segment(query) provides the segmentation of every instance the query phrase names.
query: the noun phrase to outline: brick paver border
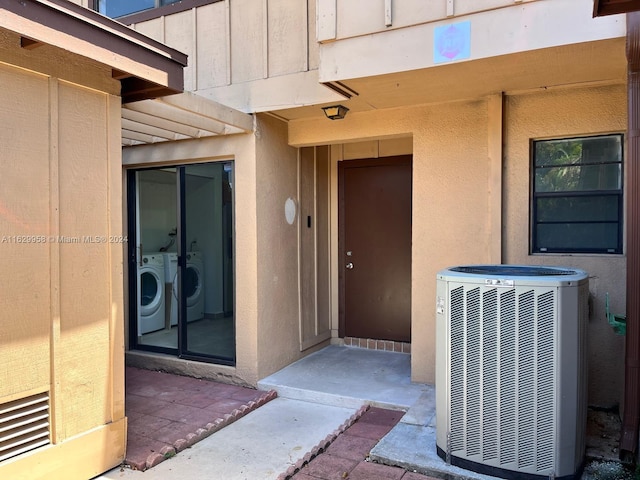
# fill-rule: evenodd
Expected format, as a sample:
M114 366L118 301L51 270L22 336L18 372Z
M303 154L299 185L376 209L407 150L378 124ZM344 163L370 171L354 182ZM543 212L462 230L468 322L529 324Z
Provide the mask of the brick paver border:
M289 480L312 460L325 451L335 440L358 420L363 414L369 410L369 405L364 405L350 417L339 427L326 437L300 460L290 467L283 473L278 476L277 480Z

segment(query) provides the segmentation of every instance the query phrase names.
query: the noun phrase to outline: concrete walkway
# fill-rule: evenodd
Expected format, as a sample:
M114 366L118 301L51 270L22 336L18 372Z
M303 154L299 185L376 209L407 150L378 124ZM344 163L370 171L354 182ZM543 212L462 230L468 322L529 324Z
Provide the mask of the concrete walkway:
M98 478L102 480L172 480L185 479L301 480L364 479L426 480L435 478L453 480L496 480L489 477L448 465L435 454L435 402L433 386L410 383L410 357L406 354L368 350L350 347L329 346L258 382L261 389L277 391L279 397L267 403L168 460L144 472L115 469ZM592 476L585 473L584 479L607 478L627 478Z
M495 480L495 478L468 471L447 464L436 454L435 431L435 390L433 385L412 383L410 379L410 354L363 349L351 347L329 346L258 382L259 389L274 390L281 396L332 405L347 405L355 408L365 404L399 411L399 421L375 444L368 457L373 461L438 478L469 480ZM382 476L378 478L397 478Z
M262 480L275 479L315 447L323 439L337 430L356 413L356 409L325 406L278 397L259 408L166 461L144 472L127 469L115 469L97 478L103 480L127 479L150 480L216 479L235 480Z
M310 459L315 468L333 454L323 452L328 447L339 456L360 456L350 460L353 468L365 460L368 450L382 438L404 414L405 410L424 394L431 399L434 390L426 385L412 384L409 379L410 356L405 354L332 346L309 356L260 382L260 388L264 390L276 390L279 396L210 436L145 472L117 468L97 478L102 480L127 479L158 479L167 480L188 478L265 480L291 477L285 474L297 472L297 477L304 479L306 474L298 470L311 467ZM390 414L368 414L367 418L378 418L394 419L386 427L367 427L364 422L349 433L352 441L342 440L331 446L365 411L364 404L394 409ZM366 452L351 448L358 442L367 444ZM365 465L357 470L369 471ZM379 465L381 469L392 468Z

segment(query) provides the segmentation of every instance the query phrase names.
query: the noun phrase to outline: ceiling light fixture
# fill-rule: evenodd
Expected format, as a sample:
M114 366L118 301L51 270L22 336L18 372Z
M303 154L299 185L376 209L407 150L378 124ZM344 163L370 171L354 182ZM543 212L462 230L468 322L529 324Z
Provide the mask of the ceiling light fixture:
M326 117L332 120L343 119L346 115L349 110L348 108L342 105L334 105L332 106L322 107Z

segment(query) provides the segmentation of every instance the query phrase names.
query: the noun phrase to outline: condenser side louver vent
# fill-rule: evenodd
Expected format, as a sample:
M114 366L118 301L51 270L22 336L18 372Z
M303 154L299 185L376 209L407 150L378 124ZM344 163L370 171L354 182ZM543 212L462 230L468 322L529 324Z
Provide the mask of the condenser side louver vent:
M554 424L555 342L554 326L555 310L555 289L525 289L517 295L514 289L496 290L477 287L466 289L463 285L451 290L451 333L450 338L451 364L451 394L450 433L452 454L494 466L547 475L553 468L555 448ZM537 437L545 438L544 442L537 443Z
M50 443L49 414L49 396L47 392L0 404L0 462Z

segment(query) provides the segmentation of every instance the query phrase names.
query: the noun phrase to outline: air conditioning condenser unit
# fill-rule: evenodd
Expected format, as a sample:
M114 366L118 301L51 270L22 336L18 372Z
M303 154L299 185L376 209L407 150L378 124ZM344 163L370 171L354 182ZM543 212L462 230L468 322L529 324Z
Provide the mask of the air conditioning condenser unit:
M588 274L580 270L554 267L499 265L480 265L449 268L438 273L436 307L436 441L438 455L447 462L466 469L503 478L520 480L577 479L581 472L584 457L587 404L586 349L586 330L588 318Z

